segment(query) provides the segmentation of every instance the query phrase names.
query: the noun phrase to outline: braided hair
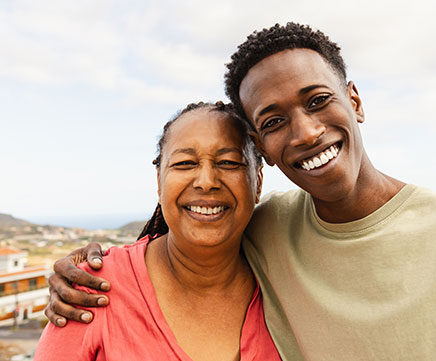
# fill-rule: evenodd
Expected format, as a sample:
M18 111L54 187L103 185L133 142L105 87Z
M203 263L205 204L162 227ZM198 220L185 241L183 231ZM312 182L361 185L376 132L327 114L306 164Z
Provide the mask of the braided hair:
M182 115L194 110L201 109L208 109L211 111L216 111L221 112L236 120L235 125L237 129L242 135L249 154L253 154L257 169L262 165L262 157L248 134L248 129L246 123L238 117L232 105L223 103L221 100L215 103L210 103L202 102L189 104L164 125L162 133L157 145L157 156L152 162L159 170L161 163L161 158L163 149L167 141L169 130L171 127ZM138 240L147 235L153 237L157 235L162 235L168 233L168 226L164 218L160 203L158 203L152 216L147 222L144 227L138 238Z
M235 109L239 116L247 122L252 130L254 130L252 125L247 119L240 100L239 93L241 82L252 67L265 58L281 51L289 49L304 48L316 51L332 68L346 85L346 66L340 52L340 47L329 39L324 33L312 30L309 26L291 22L288 22L284 27L278 24L268 29L264 29L260 32L255 31L247 37L247 40L239 46L237 50L231 57L230 63L226 64L227 70L225 77L225 90L226 94L234 105Z

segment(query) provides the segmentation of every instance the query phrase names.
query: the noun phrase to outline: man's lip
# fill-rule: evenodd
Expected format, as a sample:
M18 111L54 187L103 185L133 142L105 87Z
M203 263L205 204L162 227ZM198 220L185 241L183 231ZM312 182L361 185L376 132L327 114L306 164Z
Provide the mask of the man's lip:
M322 152L329 148L333 145L337 145L337 146L340 150L342 146L342 141L334 141L336 142L326 143L320 145L316 148L311 149L310 151L306 152L299 156L298 160L294 161L294 166L300 168L300 162L304 161L304 160L312 158Z

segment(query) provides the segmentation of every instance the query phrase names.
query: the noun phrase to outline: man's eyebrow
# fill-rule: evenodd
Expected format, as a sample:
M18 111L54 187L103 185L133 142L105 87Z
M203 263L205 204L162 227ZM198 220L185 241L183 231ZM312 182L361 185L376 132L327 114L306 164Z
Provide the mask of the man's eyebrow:
M321 84L315 84L313 85L312 85L305 87L301 89L300 88L299 94L302 95L306 94L311 91L318 88L323 87L329 88L325 85Z
M256 125L258 121L261 116L267 113L272 110L273 110L278 106L275 104L270 104L264 108L258 113L255 120Z
M319 88L323 87L327 87L328 88L326 85L320 84L312 84L314 85L310 85L301 89L300 89L299 93L300 95L304 95L313 90ZM264 108L258 113L256 117L255 122L257 124L259 117L263 115L276 108L277 108L277 104L273 104L275 103L269 105Z

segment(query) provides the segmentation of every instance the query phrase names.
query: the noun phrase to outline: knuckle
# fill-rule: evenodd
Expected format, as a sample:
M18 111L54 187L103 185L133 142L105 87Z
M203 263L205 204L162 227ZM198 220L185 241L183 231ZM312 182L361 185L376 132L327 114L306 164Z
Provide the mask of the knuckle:
M95 254L100 254L101 252L101 245L99 243L95 242L91 242L86 248L87 248L89 252L91 252Z
M80 278L80 271L77 269L72 269L68 276L69 281L73 283L78 283L78 282Z
M52 289L56 287L56 285L59 281L59 276L55 273L56 274L53 274L48 278L48 282L50 286L50 294L52 291Z
M51 300L48 306L47 306L45 311L47 316L48 316L47 313L52 313L50 312L59 313L59 301L55 299L54 299L52 300Z
M81 310L77 309L71 309L65 312L65 317L69 319L75 320L79 320L80 318Z
M53 268L56 273L60 273L65 266L64 267L65 261L65 257L57 260L56 260L53 266Z
M72 292L69 290L71 289L63 288L58 291L58 293L59 297L63 300L67 300L65 301L71 300L72 296ZM58 299L54 297L53 298L53 303L58 302Z
M93 297L89 295L85 295L87 296L84 296L81 303L84 305L82 306L89 307L94 306L95 302L96 303Z

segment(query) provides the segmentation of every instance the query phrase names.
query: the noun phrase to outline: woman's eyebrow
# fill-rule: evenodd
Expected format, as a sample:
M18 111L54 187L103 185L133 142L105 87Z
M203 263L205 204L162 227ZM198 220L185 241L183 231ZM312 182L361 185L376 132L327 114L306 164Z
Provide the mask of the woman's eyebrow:
M242 154L242 153L241 149L232 147L228 147L230 148L224 148L217 150L216 155L220 155L232 152L235 153Z
M182 148L174 150L171 154L172 155L183 153L186 154L195 155L196 153L194 149L192 148Z

